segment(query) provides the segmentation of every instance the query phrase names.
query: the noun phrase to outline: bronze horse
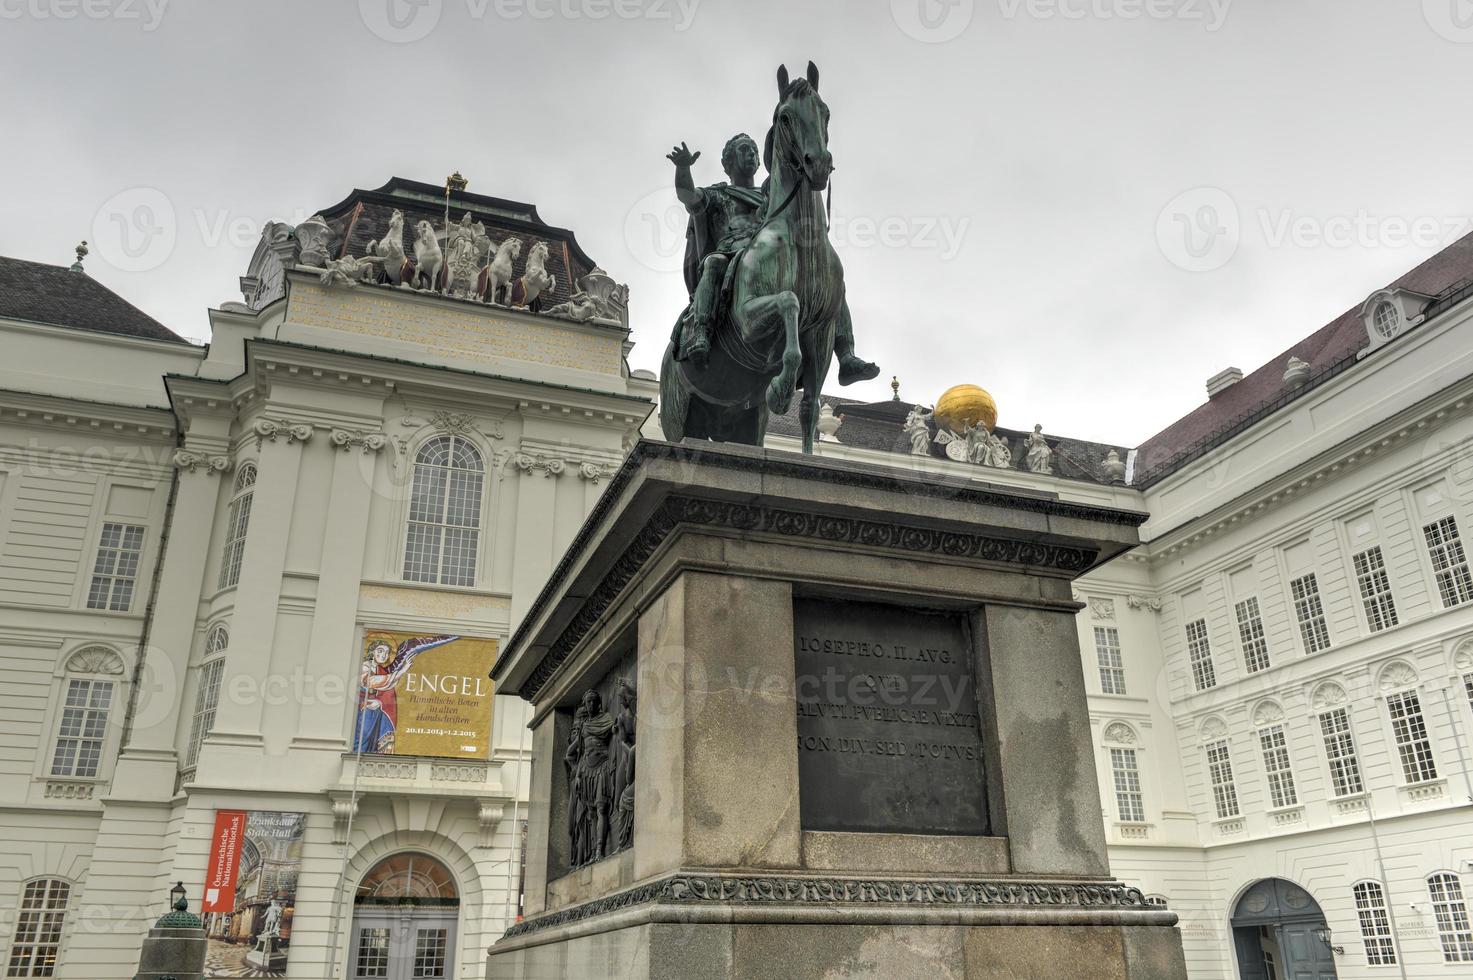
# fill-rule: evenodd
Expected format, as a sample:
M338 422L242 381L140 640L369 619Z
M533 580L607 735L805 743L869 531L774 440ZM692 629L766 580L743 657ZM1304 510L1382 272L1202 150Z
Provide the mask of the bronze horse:
M834 168L828 145L829 109L819 93L819 70L810 62L806 77L791 81L785 67L778 72L779 101L763 154L769 177L766 209L757 233L735 262L729 293L714 328L709 359L704 365L678 358L675 341L666 351L661 378L660 422L667 438L676 442L685 437L761 445L770 413L786 413L797 388L804 389L800 409L804 453L811 453L816 439L820 392L834 357L836 335L852 336L842 265L828 237L828 220L822 197Z

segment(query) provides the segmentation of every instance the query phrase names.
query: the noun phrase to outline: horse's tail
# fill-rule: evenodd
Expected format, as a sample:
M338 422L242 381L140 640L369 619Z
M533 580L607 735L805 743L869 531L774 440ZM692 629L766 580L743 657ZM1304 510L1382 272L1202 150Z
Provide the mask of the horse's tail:
M678 368L675 361L676 346L673 340L667 347L661 373L661 385L659 405L659 421L665 438L672 442L679 442L684 438L686 422L690 406L691 393L680 381Z

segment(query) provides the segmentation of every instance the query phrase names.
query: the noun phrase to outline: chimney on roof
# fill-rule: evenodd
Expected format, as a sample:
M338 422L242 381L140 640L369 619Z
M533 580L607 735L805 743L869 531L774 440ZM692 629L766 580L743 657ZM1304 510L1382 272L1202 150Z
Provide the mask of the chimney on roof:
M1206 384L1209 399L1214 398L1243 379L1243 372L1238 368L1229 366L1229 368L1210 378Z

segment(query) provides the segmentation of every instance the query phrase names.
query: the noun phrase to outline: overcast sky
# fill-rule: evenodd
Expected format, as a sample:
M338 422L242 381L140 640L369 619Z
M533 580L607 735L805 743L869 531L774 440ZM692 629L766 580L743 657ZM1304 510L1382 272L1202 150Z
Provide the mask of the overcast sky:
M844 393L880 400L897 374L905 400L931 403L950 384L980 383L998 398L1003 425L1135 445L1204 400L1204 380L1231 364L1249 371L1468 230L1473 197L1473 4L1464 0L535 0L0 0L0 79L4 90L0 254L66 265L79 238L93 241L88 272L184 336L207 338L207 308L235 298L262 222L297 220L397 174L437 184L458 168L474 191L535 203L547 222L572 229L587 252L631 289L636 367L655 368L684 295L677 259L683 231L664 154L680 139L703 152L696 179L718 181L721 144L738 130L762 136L774 109L776 66L817 61L833 116L835 238L845 265L861 353L882 364L883 378ZM119 216L146 220L165 231L141 257L124 251Z

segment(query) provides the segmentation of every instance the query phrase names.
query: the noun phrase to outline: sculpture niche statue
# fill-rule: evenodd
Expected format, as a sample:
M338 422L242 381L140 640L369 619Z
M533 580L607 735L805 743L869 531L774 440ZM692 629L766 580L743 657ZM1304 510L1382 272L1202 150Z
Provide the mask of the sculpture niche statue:
M837 355L842 385L877 377L879 368L856 355L842 267L828 236L828 222L822 196L834 167L828 144L829 108L819 94L819 70L810 62L806 77L791 81L785 67L778 72L779 101L762 156L770 175L763 190L755 189L756 147L750 137L738 136L728 143L722 160L732 183L697 189L690 170L700 155L681 144L668 157L676 165L676 193L691 213L685 269L691 302L677 323L662 366L660 420L665 436L675 442L687 437L761 445L770 413L786 413L797 388L804 389L800 410L804 452L811 453L817 437L820 390Z
M635 708L635 692L626 680L619 681L617 715L605 712L602 697L595 691L587 691L576 710L564 759L568 772L569 797L567 815L571 866L577 868L600 861L632 846L633 837Z

